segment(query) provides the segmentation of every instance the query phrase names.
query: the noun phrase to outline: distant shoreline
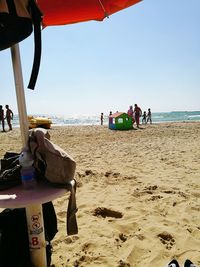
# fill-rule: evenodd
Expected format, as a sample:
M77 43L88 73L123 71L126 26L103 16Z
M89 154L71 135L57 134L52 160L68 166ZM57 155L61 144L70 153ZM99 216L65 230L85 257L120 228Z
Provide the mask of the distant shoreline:
M166 121L154 122L151 124L140 124L140 126L145 127L154 126L152 125L157 125L161 124L162 125L169 124L173 124L190 123L200 123L200 120L184 120L182 121ZM97 126L102 127L102 125L100 125L100 121L98 125L98 123L96 124L63 124L61 125L54 123L53 122L51 128L59 127L86 127L90 126L93 127ZM21 127L18 125L13 125L14 130ZM107 127L108 125L107 121L106 123L103 124L103 127ZM136 126L134 123L133 127L136 128Z
M52 121L52 126L56 125L57 126L64 126L66 125L71 126L96 125L100 125L100 115L91 115L85 116L87 115L75 116L61 116L46 114L47 115L41 114L34 115L34 117L41 117L50 118ZM179 112L158 112L152 113L152 118L153 124L163 123L182 122L200 121L200 111L181 111ZM19 119L18 115L15 115L13 121L12 120L13 127L19 127ZM108 114L104 114L104 125L108 124ZM141 118L140 122L141 120L142 122L142 116Z

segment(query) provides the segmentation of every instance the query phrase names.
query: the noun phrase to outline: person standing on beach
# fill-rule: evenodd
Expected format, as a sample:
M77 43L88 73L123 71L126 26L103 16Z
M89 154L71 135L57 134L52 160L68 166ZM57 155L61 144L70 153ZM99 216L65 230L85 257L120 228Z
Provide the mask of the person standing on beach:
M9 105L4 106L6 107L6 117L5 117L7 121L8 127L9 125L9 130L11 131L12 130L12 126L11 121L13 118L13 113L11 109L10 110Z
M128 109L127 113L132 119L132 123L133 125L135 121L134 116L133 106L132 105L129 107L129 111Z
M103 114L102 112L100 117L101 125L103 125L103 121L104 119Z
M135 117L135 119L136 123L138 129L139 127L140 121L140 117L142 113L142 111L140 107L136 104L135 105L134 111Z
M5 132L5 128L4 117L4 112L3 107L4 106L0 105L0 120L2 124L2 131Z
M147 115L147 124L149 120L150 124L152 124L151 113L151 109L149 107Z
M112 112L111 110L109 114L109 120L109 124L112 123L112 117L111 118L110 116L112 116Z
M147 122L146 118L147 119L146 111L143 112L142 125L143 123L146 124Z

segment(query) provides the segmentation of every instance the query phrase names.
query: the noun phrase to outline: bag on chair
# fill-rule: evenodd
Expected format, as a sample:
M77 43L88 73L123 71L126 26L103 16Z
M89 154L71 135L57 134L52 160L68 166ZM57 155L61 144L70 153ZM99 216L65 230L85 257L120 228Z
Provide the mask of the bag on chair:
M34 29L35 49L32 71L29 83L28 88L34 89L38 74L39 70L41 54L41 28L42 14L37 5L35 0L0 0L0 50L3 50L9 48L27 38L32 33L34 25Z
M29 131L29 138L28 145L31 152L34 158L34 166L42 178L43 179L45 178L48 182L57 187L69 189L70 195L68 207L67 212L67 231L68 235L78 234L78 228L76 218L77 207L76 204L76 182L74 178L76 166L74 159L69 155L61 148L55 144L50 141L50 136L47 130L40 128L36 128Z

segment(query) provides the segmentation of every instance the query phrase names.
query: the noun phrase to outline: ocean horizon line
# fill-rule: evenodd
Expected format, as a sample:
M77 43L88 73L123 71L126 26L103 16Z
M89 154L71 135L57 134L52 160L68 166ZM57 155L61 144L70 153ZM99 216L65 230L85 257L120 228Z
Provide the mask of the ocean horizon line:
M46 114L34 114L31 116L36 117L41 117L50 118L52 121L52 125L54 126L77 125L100 125L100 114L98 115L83 115L83 114L79 116L78 115L74 116L73 115L65 116L67 115ZM152 122L155 123L174 122L195 121L200 121L200 111L171 111L169 112L153 112L152 115ZM13 127L19 127L19 117L18 115L14 115L13 122ZM108 124L108 115L104 115L104 124Z

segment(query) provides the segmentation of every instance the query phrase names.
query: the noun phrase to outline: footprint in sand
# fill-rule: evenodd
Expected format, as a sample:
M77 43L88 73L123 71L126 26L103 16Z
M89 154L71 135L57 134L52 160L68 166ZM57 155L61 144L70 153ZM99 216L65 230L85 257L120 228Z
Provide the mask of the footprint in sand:
M117 238L115 238L116 245L118 249L119 248L122 247L122 243L126 242L128 239L130 237L122 233L121 232Z
M166 249L170 250L173 246L175 244L175 240L172 235L167 232L163 232L157 235L159 238L162 244L163 243L166 247Z
M91 170L85 170L85 175L87 176L91 175L95 175L95 173Z
M145 187L145 190L153 191L157 189L159 187L156 185L151 186Z
M126 261L121 260L118 262L118 266L116 267L130 267L131 265L130 264L125 262Z
M125 242L128 238L125 234L121 233L120 232L119 237L122 242Z
M160 199L164 198L163 197L159 195L156 195L152 196L152 197L147 200L149 201L154 201Z
M63 241L65 242L63 243L69 244L74 243L80 238L77 236L73 236L69 237L70 236L66 237Z
M176 194L176 192L172 190L164 190L163 193L168 194Z
M105 177L110 177L111 176L115 178L118 178L120 175L120 173L109 171L108 170L105 174Z
M121 218L123 217L123 214L120 212L109 209L103 207L99 207L97 208L94 210L93 210L92 214L95 216L100 216L104 218L106 217Z

